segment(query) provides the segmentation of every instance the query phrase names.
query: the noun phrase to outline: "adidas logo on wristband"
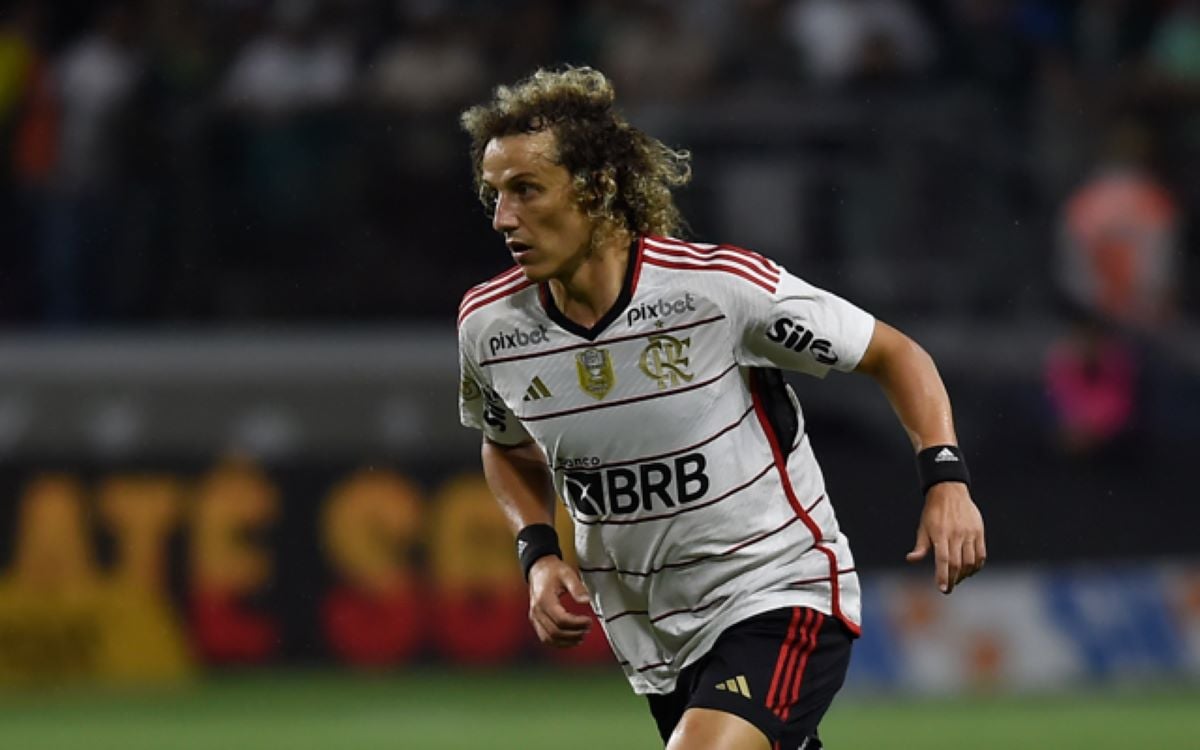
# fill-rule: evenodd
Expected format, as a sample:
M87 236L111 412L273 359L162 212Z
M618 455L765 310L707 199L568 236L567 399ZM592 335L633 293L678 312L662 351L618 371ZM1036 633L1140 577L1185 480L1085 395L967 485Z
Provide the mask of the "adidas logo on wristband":
M935 456L934 461L937 462L955 462L959 461L958 457L947 447L943 447L939 453Z

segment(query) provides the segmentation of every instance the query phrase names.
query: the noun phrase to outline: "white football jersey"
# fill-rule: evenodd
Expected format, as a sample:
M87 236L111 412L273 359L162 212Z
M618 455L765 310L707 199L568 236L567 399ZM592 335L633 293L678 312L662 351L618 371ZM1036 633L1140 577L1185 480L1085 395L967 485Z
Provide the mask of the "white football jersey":
M611 646L637 693L663 693L673 690L678 672L707 652L724 628L764 611L802 605L838 617L857 633L860 616L859 586L847 538L841 533L794 394L783 382L779 368L823 376L830 369L853 370L866 350L875 327L872 315L791 275L770 260L743 249L646 236L635 242L622 291L612 310L588 330L561 314L545 286L529 282L518 267L468 291L460 307L461 421L498 443L515 444L534 439L547 457L558 493L573 520L580 570Z

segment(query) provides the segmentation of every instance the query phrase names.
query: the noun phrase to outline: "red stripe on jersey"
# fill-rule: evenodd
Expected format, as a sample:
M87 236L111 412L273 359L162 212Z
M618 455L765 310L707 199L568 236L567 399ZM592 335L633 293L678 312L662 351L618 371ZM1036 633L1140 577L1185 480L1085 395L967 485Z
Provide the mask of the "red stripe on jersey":
M460 310L479 297L487 295L500 288L509 285L519 276L523 275L519 266L514 266L490 279L471 288L465 293L459 306Z
M682 608L665 612L648 619L651 622L660 622L661 620L681 614L696 613L706 610L723 603L728 600L728 596L720 596L711 601L692 608ZM605 622L609 623L627 616L647 616L650 614L645 610L626 610L605 618Z
M723 320L726 316L721 314L669 327L641 330L631 334L603 339L598 341L590 341L530 353L491 358L483 360L478 364L481 368L515 361L538 358L575 350L579 350L594 347L600 345L609 345L629 340L639 339L651 334L658 335L699 327ZM545 286L539 285L539 295L543 293Z
M797 498L791 482L785 457L781 449L778 438L767 416L760 391L761 387L757 372L750 370L752 399L757 417L770 446L774 463L787 499L796 515L801 517L816 543L823 539L821 530L808 514Z
M635 265L631 279L630 290L630 300L636 292L642 268L643 254L645 246L645 237L639 237L633 256L632 261Z
M502 288L506 288L517 282L524 274L519 266L514 266L486 281L472 287L464 294L459 306L460 312L474 301L482 297L487 296Z
M728 251L740 254L756 263L768 272L776 273L781 269L775 262L759 253L732 244L711 244L691 243L676 238L657 236L649 236L651 242L664 246L688 248L701 253L706 253L718 250Z
M648 611L644 610L626 610L604 618L606 623L611 623L617 620L628 616L641 615L643 616L648 615Z
M521 283L513 287L499 291L489 296L475 299L472 303L460 312L458 319L458 325L460 326L470 314L479 309L501 299L511 296L529 287L535 285L533 281L526 280Z
M773 294L775 290L775 284L764 281L745 270L715 263L706 263L702 261L691 263L674 262L654 256L648 247L644 260L650 264L662 267L683 270L714 271L728 273L740 277Z
M645 462L654 461L694 450L714 441L722 435L739 426L753 410L752 405L734 422L722 428L712 435L696 443L684 447L653 455L637 457L614 462L604 463L590 467L590 470L594 470L618 467ZM556 466L555 469L562 469L562 466Z
M688 258L703 263L713 263L719 260L743 266L759 276L770 278L779 278L780 272L778 266L769 265L762 256L754 256L741 248L728 245L718 245L710 247L699 247L695 245L683 245L655 244L651 243L646 250L680 258Z
M584 519L572 514L573 522L580 525L630 525L672 518L687 513L696 511L711 506L734 496L738 493L755 483L768 473L774 464L768 463L759 473L742 484L733 488L725 493L703 503L689 505L673 513L667 513L650 516L644 516L632 519L613 519L609 518L590 520Z
M722 596L711 601L693 608L684 608L669 611L650 618L651 622L656 623L673 616L688 613L695 613L700 612L725 602L730 597Z
M702 246L679 242L662 242L651 239L647 242L652 250L660 253L702 262L726 261L742 266L755 273L773 281L778 281L780 269L761 255L730 245Z
M831 603L834 615L846 625L856 636L861 634L861 627L845 616L841 609L839 575L836 556L835 552L819 543L813 546L825 555L829 561L831 586Z
M786 585L790 588L802 588L815 583L830 583L831 579L827 576L821 576L817 577L791 581ZM856 572L856 568L852 567L838 571L838 576Z
M816 648L821 627L825 618L822 613L816 612L815 617L807 634L808 639L798 661L791 691L785 699L785 704L780 715L781 721L786 721L791 707L798 702L804 674L809 658Z
M669 397L707 386L718 381L737 369L738 364L734 363L717 375L704 381L700 381L669 391L657 392L610 402L580 407L538 415L514 415L523 422L538 421L572 415L596 410L616 407L653 399Z
M806 611L796 606L793 610L791 622L786 636L780 649L772 679L766 699L765 705L769 710L773 710L776 692L781 680L784 668L789 661L790 653L797 631L801 616Z
M773 287L778 284L779 278L777 274L766 273L736 257L699 257L688 253L671 250L648 249L649 256L659 261L696 264L702 266L710 266L722 268L736 268L758 280Z
M757 534L744 540L739 541L736 545L723 551L681 561L665 563L658 567L644 572L620 569L615 566L598 567L591 567L579 566L579 570L585 572L616 572L624 575L638 577L649 577L657 574L665 570L684 568L710 560L731 555L783 531L799 520L794 516L777 528Z
M834 552L821 544L823 540L821 531L799 501L790 480L785 457L780 447L778 437L775 433L767 417L759 389L758 374L751 370L751 392L756 414L770 446L781 483L788 501L796 514L801 517L814 539L814 548L823 553L829 561L829 576L831 583L831 602L834 615L857 635L861 632L860 627L844 615L841 609L837 559Z

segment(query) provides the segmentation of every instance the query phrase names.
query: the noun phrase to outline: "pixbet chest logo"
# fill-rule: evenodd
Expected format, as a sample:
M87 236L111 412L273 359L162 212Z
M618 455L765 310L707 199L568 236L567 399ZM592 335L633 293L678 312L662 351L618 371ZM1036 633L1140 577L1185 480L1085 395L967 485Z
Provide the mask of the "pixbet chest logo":
M488 343L490 353L493 357L499 352L547 342L549 338L549 332L544 324L540 324L534 329L528 332L515 327L511 332L502 332L489 338Z
M798 321L787 318L780 318L772 322L766 333L766 338L799 353L808 350L819 363L831 365L838 361L837 355L831 351L832 344L830 340L818 337Z
M649 304L640 302L636 307L628 309L627 316L627 325L631 326L638 322L662 319L696 309L694 296L690 293L685 293L682 297L672 300L661 299Z
M705 455L699 453L681 455L670 461L652 461L633 466L622 466L590 471L566 471L564 478L565 493L568 500L580 515L595 518L633 514L639 510L648 511L658 508L669 509L692 503L706 495L710 487Z

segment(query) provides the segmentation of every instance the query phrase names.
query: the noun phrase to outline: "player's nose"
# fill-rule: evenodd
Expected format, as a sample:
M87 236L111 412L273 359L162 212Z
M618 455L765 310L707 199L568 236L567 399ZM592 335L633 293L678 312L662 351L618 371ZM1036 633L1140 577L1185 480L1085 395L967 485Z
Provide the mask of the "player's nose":
M496 202L493 217L492 225L495 230L502 233L516 229L518 225L516 213L510 201L501 193Z

